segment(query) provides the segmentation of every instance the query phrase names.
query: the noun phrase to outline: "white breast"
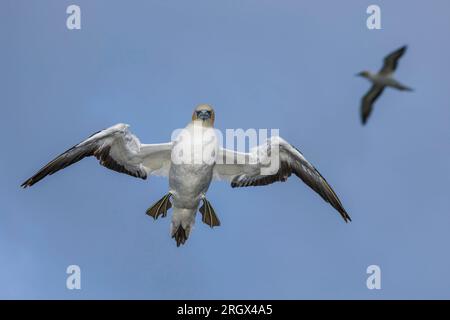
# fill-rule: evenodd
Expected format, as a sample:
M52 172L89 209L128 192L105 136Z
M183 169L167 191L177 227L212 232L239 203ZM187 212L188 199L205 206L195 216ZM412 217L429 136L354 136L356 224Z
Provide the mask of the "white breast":
M172 164L207 165L209 166L214 164L215 162L218 149L218 142L215 130L211 128L204 128L200 126L194 126L190 125L181 131L177 137L172 150Z
M200 198L201 194L206 192L212 179L213 169L218 151L218 141L214 129L205 128L191 125L182 130L175 141L172 151L172 162L169 174L169 182L171 190L174 195L174 203L186 207L196 206Z

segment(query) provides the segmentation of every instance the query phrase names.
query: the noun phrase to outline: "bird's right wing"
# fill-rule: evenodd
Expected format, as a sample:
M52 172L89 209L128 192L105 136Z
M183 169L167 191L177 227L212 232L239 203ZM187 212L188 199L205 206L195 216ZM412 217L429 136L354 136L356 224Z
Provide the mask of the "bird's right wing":
M362 99L361 104L361 119L363 124L365 124L372 111L375 100L380 96L384 89L384 86L377 85L373 85L370 89Z
M33 185L45 177L54 173L89 156L95 156L99 161L101 165L118 172L127 174L139 178L146 179L149 174L166 175L167 177L170 166L172 143L152 144L141 144L138 138L128 130L129 125L123 124L119 124L93 134L88 138L60 155L46 165L30 178L24 182L21 186L25 188Z
M346 222L351 221L351 219L344 208L338 197L326 180L319 172L303 155L299 150L280 137L272 137L263 144L254 148L251 153L243 153L221 148L218 155L220 162L215 164L214 171L214 177L219 180L226 180L230 181L233 188L237 187L260 186L268 185L277 182L285 182L292 173L298 177L307 185L335 208Z

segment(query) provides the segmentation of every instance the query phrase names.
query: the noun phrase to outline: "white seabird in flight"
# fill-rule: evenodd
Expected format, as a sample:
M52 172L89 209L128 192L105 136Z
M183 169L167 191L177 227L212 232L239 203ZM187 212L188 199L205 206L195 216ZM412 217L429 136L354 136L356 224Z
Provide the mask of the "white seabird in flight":
M383 66L378 73L372 73L369 71L362 71L356 75L366 78L372 83L372 87L370 89L362 99L361 106L361 119L363 124L365 124L372 110L374 103L386 87L391 87L403 91L412 91L412 89L402 84L393 77L395 71L399 60L405 52L408 46L403 46L385 57Z
M158 144L143 144L128 129L129 125L119 124L98 132L55 158L22 184L24 188L29 187L46 177L88 156L94 156L107 168L139 178L146 179L150 174L169 177L169 192L145 212L156 220L159 216L165 217L169 209L173 208L171 228L171 234L178 246L185 243L192 229L200 201L202 205L199 210L202 215L202 221L211 227L219 226L220 222L210 203L206 198L206 193L213 179L229 180L232 187L260 186L286 180L293 173L334 207L346 222L352 221L332 188L317 170L304 157L297 149L279 137L271 137L263 144L256 147L248 154L220 148L215 134L207 134L213 130L215 115L213 108L208 105L200 105L193 111L192 120L174 142ZM267 174L263 173L268 159L277 149L276 171ZM189 161L179 161L188 150L194 150ZM239 163L238 158L245 160Z

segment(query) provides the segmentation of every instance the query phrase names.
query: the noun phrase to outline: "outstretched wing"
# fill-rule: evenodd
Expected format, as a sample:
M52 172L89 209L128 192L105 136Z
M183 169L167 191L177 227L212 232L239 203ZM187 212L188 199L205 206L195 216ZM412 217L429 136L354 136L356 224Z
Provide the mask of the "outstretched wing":
M380 70L380 74L390 74L395 71L398 65L399 60L406 51L407 47L408 46L404 46L391 53L384 58L384 63L382 69Z
M259 186L271 184L278 181L284 182L293 173L312 189L320 195L324 200L332 205L341 215L346 222L351 221L351 219L342 205L338 197L326 180L314 167L311 163L307 161L300 151L279 137L273 137L265 143L257 147L250 153L241 153L225 149L220 149L219 154L220 163L217 163L214 168L214 174L217 179L224 179L230 181L233 188L236 187Z
M155 144L141 144L138 138L131 133L128 129L129 126L125 124L118 124L107 129L97 132L85 140L66 151L51 161L30 178L24 182L21 186L25 188L33 185L45 177L54 173L89 156L94 156L99 160L100 164L112 170L139 178L146 179L149 174L156 174L167 175L170 164L170 156L172 147L172 143Z
M374 102L375 102L378 97L380 96L384 89L384 86L378 85L372 85L372 86L366 94L362 99L361 104L361 113L360 111L361 116L361 120L364 125L367 121L372 111Z

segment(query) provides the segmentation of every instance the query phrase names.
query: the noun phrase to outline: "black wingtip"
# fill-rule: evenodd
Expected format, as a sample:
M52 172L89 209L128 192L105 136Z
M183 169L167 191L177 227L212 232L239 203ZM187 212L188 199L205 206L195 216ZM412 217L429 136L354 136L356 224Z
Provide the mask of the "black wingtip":
M31 179L27 180L20 185L21 188L26 189L27 187L31 187L33 184L31 180L29 180Z
M359 114L359 115L361 122L361 123L363 126L366 125L367 121L369 117L367 115L366 116L362 110L361 110Z
M344 208L340 202L338 206L333 206L339 213L346 223L351 222L352 220L350 216Z
M368 117L366 117L362 116L361 119L361 123L364 127L367 123L368 119Z
M403 45L403 46L399 48L394 52L398 52L401 53L402 56L406 51L408 47L407 45Z
M347 213L346 218L348 219L344 222L349 223L347 222L352 222L352 219L351 218Z
M347 223L352 221L352 219L351 218L345 210L341 210L343 211L340 211L340 213L346 224Z

